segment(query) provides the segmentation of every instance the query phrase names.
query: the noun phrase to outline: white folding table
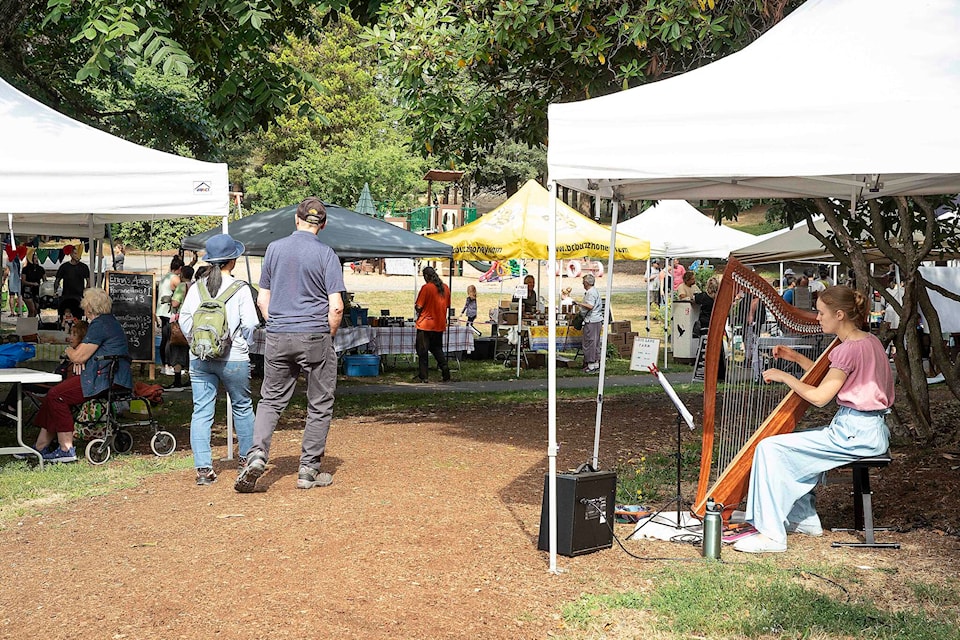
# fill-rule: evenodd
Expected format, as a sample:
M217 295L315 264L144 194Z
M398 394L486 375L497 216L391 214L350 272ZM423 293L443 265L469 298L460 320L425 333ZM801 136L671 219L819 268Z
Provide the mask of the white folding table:
M17 393L16 414L0 410L0 414L10 417L16 421L17 429L17 440L18 446L0 448L0 455L5 454L9 455L21 453L37 455L42 470L43 460L41 455L34 449L23 442L23 427L22 384L31 384L54 383L61 381L61 376L58 374L24 368L1 368L0 373L0 383L14 383Z

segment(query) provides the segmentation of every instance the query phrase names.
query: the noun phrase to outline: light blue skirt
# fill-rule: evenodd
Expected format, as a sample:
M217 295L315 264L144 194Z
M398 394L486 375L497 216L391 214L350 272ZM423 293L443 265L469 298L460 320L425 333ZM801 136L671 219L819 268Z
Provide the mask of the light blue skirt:
M884 417L890 410L862 411L841 406L829 425L815 429L774 436L762 440L755 450L747 499L745 518L767 537L778 542L786 542L786 522L819 526L812 490L825 472L860 458L884 454L889 448L889 432Z

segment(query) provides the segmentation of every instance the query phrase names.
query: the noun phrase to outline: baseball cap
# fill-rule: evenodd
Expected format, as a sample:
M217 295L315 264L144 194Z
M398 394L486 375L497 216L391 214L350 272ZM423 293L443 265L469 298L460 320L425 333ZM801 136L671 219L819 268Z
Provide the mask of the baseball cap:
M300 203L297 208L297 217L313 225L322 225L326 220L326 210L321 200L314 197L309 197Z

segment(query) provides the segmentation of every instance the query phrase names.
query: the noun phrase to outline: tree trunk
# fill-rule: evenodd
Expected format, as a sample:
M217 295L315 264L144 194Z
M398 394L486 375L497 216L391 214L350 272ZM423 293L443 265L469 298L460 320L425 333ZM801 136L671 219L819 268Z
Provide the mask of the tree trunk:
M504 178L506 193L508 198L515 194L519 189L519 176L508 176Z

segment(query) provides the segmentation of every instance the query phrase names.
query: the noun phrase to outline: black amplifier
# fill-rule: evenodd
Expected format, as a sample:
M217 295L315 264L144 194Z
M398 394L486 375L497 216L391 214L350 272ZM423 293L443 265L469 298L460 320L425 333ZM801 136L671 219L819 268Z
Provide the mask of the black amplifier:
M562 555L572 557L611 547L616 491L616 473L611 471L579 471L557 474L557 552ZM544 477L544 487L538 548L545 551L549 551L549 499L548 488L549 474Z

